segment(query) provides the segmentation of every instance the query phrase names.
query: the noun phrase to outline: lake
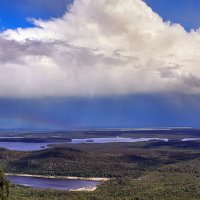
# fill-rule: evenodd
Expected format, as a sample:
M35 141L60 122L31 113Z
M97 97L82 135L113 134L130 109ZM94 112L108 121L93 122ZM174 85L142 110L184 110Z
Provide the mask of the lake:
M55 144L73 144L92 143L97 143L101 144L106 143L127 143L132 142L130 143L142 142L146 142L154 140L161 141L166 141L166 142L170 139L164 138L130 138L116 137L112 137L110 138L95 138L77 139L72 139L72 141L70 142L61 142L37 143L39 142L35 143L17 142L0 142L0 146L1 148L5 148L10 150L23 151L36 151L48 148L48 145ZM200 140L200 138L185 138L180 141L191 141Z
M76 190L84 188L91 188L95 187L100 184L100 182L87 180L75 180L63 179L41 178L33 177L15 176L9 176L11 175L7 176L7 177L10 182L10 183L14 184L19 185L30 187L38 189L46 189L65 190Z
M131 138L117 137L114 137L110 138L94 138L78 139L72 139L71 143L75 144L88 143L100 143L98 144L105 143L119 143L123 142L127 143L132 142L132 143L139 142L143 142L147 141L156 140L168 141L168 139L158 138Z
M1 148L5 148L10 150L21 151L36 151L48 148L48 145L55 144L64 144L68 143L72 144L91 143L112 143L127 142L125 143L132 142L138 142L154 140L161 140L166 141L169 139L153 138L129 138L117 137L114 137L110 138L95 138L77 139L72 139L72 141L70 142L56 142L42 143L36 142L38 143L32 142L34 143L26 142L4 142L0 142L0 146ZM0 137L0 139L2 138L4 137ZM5 140L5 137L4 138Z
M48 145L51 144L56 144L54 143L33 143L17 142L0 142L0 146L1 148L5 148L10 150L21 151L36 151L48 148Z

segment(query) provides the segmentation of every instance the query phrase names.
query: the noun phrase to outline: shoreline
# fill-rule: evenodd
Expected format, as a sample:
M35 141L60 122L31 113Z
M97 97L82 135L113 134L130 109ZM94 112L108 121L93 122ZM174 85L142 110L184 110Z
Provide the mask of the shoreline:
M66 179L71 180L83 180L90 181L105 182L109 180L110 180L110 178L106 178L94 177L84 177L68 176L50 176L38 175L22 174L9 173L5 173L6 176L12 176L27 177L38 178L53 179L60 179L60 180L64 179L68 180Z
M92 186L90 187L83 187L83 188L68 190L71 192L92 192L96 190L97 188L97 186Z

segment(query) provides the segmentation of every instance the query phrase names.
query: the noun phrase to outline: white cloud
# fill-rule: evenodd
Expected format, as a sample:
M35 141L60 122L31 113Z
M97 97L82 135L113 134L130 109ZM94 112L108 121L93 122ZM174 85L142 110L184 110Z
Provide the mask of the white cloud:
M86 96L117 95L141 93L166 92L200 93L200 35L199 30L196 31L186 32L181 25L163 22L162 18L155 13L141 0L76 0L62 18L47 21L39 20L32 20L36 27L32 28L11 30L6 30L0 34L0 96L11 97L32 97L55 96Z

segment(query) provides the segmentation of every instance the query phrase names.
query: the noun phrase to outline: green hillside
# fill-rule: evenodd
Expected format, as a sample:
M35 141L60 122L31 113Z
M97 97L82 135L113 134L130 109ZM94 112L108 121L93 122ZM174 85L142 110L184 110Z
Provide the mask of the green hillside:
M0 169L0 200L7 200L9 193L9 184L4 175L3 171Z

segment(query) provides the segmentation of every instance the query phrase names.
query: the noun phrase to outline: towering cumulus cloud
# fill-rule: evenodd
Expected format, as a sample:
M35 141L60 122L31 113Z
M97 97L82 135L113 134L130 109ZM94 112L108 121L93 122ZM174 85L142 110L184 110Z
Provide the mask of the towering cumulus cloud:
M199 30L196 31L186 32L181 25L163 22L162 18L155 13L141 0L75 0L73 4L68 9L63 17L46 21L31 19L35 26L34 28L7 30L0 34L0 96L5 97L33 97L56 96L96 96L121 95L145 93L179 92L196 94L200 93L200 36Z

